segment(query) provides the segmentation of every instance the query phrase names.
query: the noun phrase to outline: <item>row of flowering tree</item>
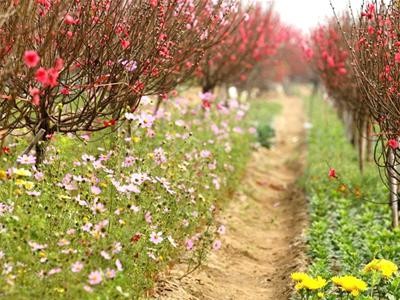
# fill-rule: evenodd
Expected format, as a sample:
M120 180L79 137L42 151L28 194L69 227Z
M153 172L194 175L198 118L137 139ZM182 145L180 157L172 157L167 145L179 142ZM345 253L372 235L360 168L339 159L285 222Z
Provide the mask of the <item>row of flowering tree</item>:
M276 37L278 20L272 10L259 7L245 8L236 0L112 0L80 1L70 0L62 1L32 0L22 1L8 0L1 3L0 36L0 115L1 141L8 135L33 135L44 141L56 133L73 133L98 131L121 124L126 112L135 112L142 97L146 95L157 95L163 97L177 86L193 78L193 73L205 92L212 91L217 85L234 83L245 79L258 63L273 56L280 39ZM42 161L44 153L43 141L36 144L37 162Z
M351 20L347 14L340 18L341 27L333 17L326 25L321 25L312 32L310 40L311 47L306 49L306 56L309 59L314 70L318 75L337 110L339 116L345 124L348 137L352 144L358 147L359 162L360 170L363 171L365 160L369 157L372 150L370 146L371 125L369 119L369 113L366 107L363 103L363 94L359 89L357 83L357 76L351 65L351 58L345 35L351 28Z
M21 19L9 18L4 21L0 32L2 60L2 67L12 65L14 68L1 72L7 75L0 85L2 95L0 125L3 131L9 133L36 134L41 131L48 137L55 133L75 133L79 131L96 131L115 125L127 111L134 111L143 95L166 93L185 80L194 70L207 49L217 43L223 34L218 28L229 19L235 19L237 6L234 1L178 1L174 0L154 1L127 1L123 0L71 1L35 1L28 4L30 11L35 11L34 15L29 23L23 18L26 14L25 5L15 1L10 1L17 15L21 14ZM37 151L38 160L41 161L41 150L38 146Z
M349 12L350 17L338 18L322 29L318 29L314 34L313 39L318 47L326 47L326 52L317 49L316 58L317 66L321 72L321 77L330 94L334 97L337 105L353 112L354 117L364 126L370 120L373 124L374 132L361 131L361 135L367 134L378 142L375 147L375 160L385 176L390 190L390 200L393 226L397 227L399 223L398 202L399 198L400 168L400 151L399 147L400 131L400 107L399 103L400 89L400 41L398 33L400 28L400 8L396 0L384 2L378 1L372 1L363 6L361 13L357 18L353 12Z

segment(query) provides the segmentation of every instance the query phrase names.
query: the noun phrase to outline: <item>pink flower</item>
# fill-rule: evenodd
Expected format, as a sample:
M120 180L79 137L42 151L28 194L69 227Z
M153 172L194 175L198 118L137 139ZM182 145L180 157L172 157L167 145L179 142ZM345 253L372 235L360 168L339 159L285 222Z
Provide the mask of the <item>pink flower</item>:
M220 235L224 235L226 232L226 227L224 225L220 225L217 230L217 231Z
M84 266L82 262L79 261L75 262L73 265L72 263L71 270L73 273L77 273L81 272Z
M222 245L222 242L219 240L215 240L213 243L213 250L217 250L216 251L220 249Z
M115 263L116 266L118 271L121 271L119 272L123 271L123 269L121 261L118 259L117 259Z
M111 257L109 253L105 251L101 251L100 254L104 259L109 260L111 259Z
M72 25L76 24L76 21L71 15L67 14L64 19L64 22L68 25Z
M105 276L110 279L111 279L115 278L116 274L116 271L113 269L107 268L105 272Z
M24 53L24 62L29 68L33 68L37 66L40 60L40 57L36 51L32 50L29 50Z
M36 163L36 157L32 155L27 155L25 154L23 155L19 157L18 156L17 162L24 165L31 165Z
M29 91L30 96L32 96L32 104L36 106L39 106L40 104L40 93L41 93L39 89L37 88L30 88Z
M98 271L93 271L89 274L88 279L88 283L91 285L97 285L101 283L103 279L102 274L101 272L97 270Z
M191 250L193 249L194 245L194 243L192 239L187 239L185 242L186 249L190 251Z
M159 233L153 232L152 232L150 236L150 241L154 244L159 244L163 241L162 232L157 232Z
M61 268L56 268L49 270L48 274L49 276L54 275L61 272L62 271Z
M399 142L395 139L390 139L388 142L388 146L394 150L397 150L395 149L399 148Z
M91 186L91 191L94 195L98 195L102 192L100 188L96 186Z

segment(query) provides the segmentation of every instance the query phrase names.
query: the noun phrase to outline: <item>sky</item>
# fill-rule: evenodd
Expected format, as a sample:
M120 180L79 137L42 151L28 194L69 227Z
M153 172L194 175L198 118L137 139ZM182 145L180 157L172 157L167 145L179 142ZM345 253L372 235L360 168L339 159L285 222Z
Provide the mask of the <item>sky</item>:
M285 23L292 24L308 33L310 29L320 23L323 23L327 16L333 16L333 12L328 0L274 0L275 4L275 8L280 14ZM343 11L349 7L349 0L332 0L332 2L337 12ZM350 0L351 5L354 11L359 11L363 0ZM272 2L270 0L258 0L259 2L264 3Z

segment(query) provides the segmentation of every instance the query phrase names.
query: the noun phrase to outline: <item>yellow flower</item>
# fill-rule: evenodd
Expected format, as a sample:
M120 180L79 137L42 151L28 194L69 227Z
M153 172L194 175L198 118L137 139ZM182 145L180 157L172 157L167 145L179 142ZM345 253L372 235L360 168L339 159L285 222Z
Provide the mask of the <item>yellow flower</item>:
M139 143L141 139L139 138L141 137L132 137L132 141L135 143Z
M0 180L6 181L5 180L7 179L7 175L6 171L2 170L0 170Z
M34 187L34 183L29 181L25 181L27 182L24 182L24 185L25 189L30 190L32 190Z
M327 283L327 281L319 276L316 278L311 277L305 273L301 272L291 274L292 281L294 281L298 283L294 286L297 291L303 289L313 290L317 290L323 288Z
M25 177L29 177L33 174L30 171L22 168L18 169L13 169L13 173L18 176Z
M382 259L374 259L368 264L364 267L363 271L366 272L376 271L380 272L384 276L388 278L392 277L394 273L396 273L398 269L397 265L392 262L388 260Z
M25 184L27 182L21 179L17 179L16 181L15 179L15 184L19 186L21 186Z
M319 276L316 278L311 278L311 277L304 280L302 283L306 289L313 290L317 290L322 288L326 286L327 282L327 281Z
M338 277L334 277L332 278L332 282L336 285L340 287L345 291L352 294L353 296L357 296L363 291L367 290L367 285L364 281L353 276L347 275L346 276Z

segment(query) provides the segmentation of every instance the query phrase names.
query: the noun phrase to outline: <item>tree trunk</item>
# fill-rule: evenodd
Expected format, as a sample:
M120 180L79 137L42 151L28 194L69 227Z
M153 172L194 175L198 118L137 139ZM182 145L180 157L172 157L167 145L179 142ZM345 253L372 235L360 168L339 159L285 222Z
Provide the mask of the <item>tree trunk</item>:
M156 105L154 111L153 110L153 115L156 116L161 106L163 101L162 96L159 95L157 99Z
M359 133L358 138L358 150L359 168L362 175L364 171L365 154L366 146L365 127L365 122L364 118L361 118L360 123Z
M367 125L366 123L367 129L367 144L366 155L366 159L369 163L370 162L373 160L373 144L374 142L372 136L372 125L370 121L368 119Z
M392 224L393 228L397 228L399 224L398 209L398 185L396 177L396 171L395 154L393 149L389 148L387 152L387 169L389 181L390 193L390 199L392 214Z

